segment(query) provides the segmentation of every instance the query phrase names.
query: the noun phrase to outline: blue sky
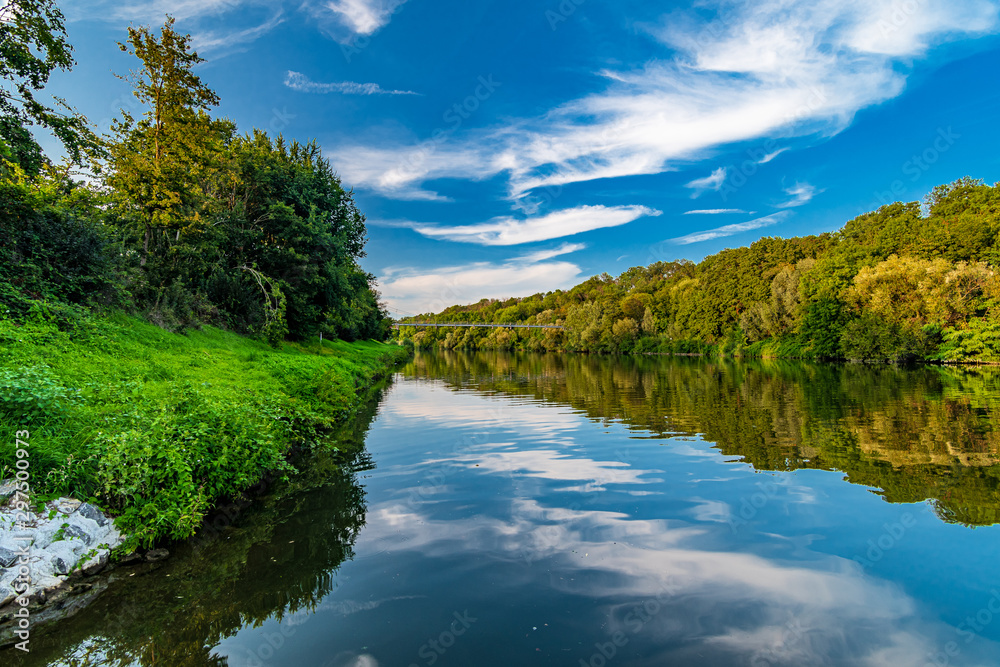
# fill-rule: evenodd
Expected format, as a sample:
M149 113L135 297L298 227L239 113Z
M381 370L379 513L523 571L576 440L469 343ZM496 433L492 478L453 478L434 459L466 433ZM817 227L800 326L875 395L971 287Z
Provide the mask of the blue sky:
M483 1L427 0L62 0L79 65L50 85L103 129L130 99L125 84L112 77L134 65L116 46L129 24L159 24L168 10L207 60L198 73L224 100L218 112L235 120L243 131L256 127L302 140L317 139L368 217L370 240L364 267L378 276L383 296L398 314L414 314L489 297L518 296L572 286L590 276L673 258L694 259L768 235L784 237L835 230L853 216L894 200L919 200L931 187L968 175L993 183L1000 179L998 0L790 0L663 2L624 0Z

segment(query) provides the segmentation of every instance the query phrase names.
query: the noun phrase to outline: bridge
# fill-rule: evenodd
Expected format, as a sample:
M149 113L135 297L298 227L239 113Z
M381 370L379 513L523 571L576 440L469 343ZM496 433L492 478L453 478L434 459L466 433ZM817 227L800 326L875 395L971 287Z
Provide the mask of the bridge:
M393 321L393 328L397 329L401 327L418 327L441 328L510 328L533 329L550 329L563 330L564 326L552 325L542 325L510 324L464 323L437 323L409 322Z

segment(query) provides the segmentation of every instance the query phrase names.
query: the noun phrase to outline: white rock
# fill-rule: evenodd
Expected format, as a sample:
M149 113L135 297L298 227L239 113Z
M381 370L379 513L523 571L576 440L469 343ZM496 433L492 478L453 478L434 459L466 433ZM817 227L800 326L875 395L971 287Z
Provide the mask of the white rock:
M48 504L50 507L65 515L69 515L75 512L83 504L79 500L67 498L62 498Z

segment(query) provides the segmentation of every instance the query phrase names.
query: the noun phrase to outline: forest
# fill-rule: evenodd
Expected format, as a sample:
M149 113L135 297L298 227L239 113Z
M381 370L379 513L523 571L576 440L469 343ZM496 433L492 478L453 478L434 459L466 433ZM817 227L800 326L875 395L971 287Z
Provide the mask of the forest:
M18 20L0 25L0 266L0 304L8 317L52 319L68 330L92 309L131 311L168 330L181 331L206 324L260 337L275 345L286 338L300 340L320 334L341 340L386 339L391 331L372 276L359 267L366 241L365 218L315 143L301 143L255 130L241 135L232 121L211 115L220 100L195 72L202 60L169 18L159 31L133 26L119 47L135 66L123 75L143 112L138 118L123 110L108 136L97 136L85 118L68 107L49 108L38 97L52 72L72 68L72 48L66 40L63 15L53 2L18 2ZM43 153L31 129L52 131L63 143L67 159L58 165Z
M161 28L131 27L119 47L133 69L124 74L143 113L122 112L108 136L99 136L85 118L61 101L51 107L40 101L50 74L74 65L62 14L52 0L12 0L0 25L0 480L24 477L25 454L29 454L32 499L73 497L99 503L129 537L128 548L190 537L219 502L244 495L261 483L294 474L294 453L331 446L330 435L360 408L367 395L407 352L383 343L392 332L372 276L358 267L366 245L366 220L315 142L301 143L255 130L241 135L232 121L211 115L220 98L195 73L202 60L169 18ZM66 158L59 163L44 153L36 138L46 130L60 139ZM32 449L20 449L28 432Z
M788 239L767 236L746 247L727 249L698 263L679 260L632 268L615 277L602 273L570 289L505 300L489 300L408 319L412 322L520 323L558 326L551 329L441 329L401 327L399 337L421 347L456 349L557 350L618 354L641 353L707 353L734 356L891 361L1000 362L1000 220L1000 187L967 177L932 189L923 202L895 203L854 218L836 232Z

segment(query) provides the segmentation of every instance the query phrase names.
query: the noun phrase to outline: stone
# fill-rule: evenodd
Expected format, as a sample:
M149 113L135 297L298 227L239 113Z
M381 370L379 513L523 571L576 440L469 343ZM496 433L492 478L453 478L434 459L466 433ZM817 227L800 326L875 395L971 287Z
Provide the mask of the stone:
M165 559L169 556L169 551L165 549L154 549L147 552L145 557L147 561L154 562Z
M76 513L86 518L96 522L100 526L105 526L109 521L105 515L97 508L93 505L89 503L82 503Z
M81 568L84 575L89 576L96 575L106 567L109 561L109 555L107 552L103 552L96 555L83 564Z
M10 567L16 563L20 555L15 551L9 548L0 546L0 567L6 568Z
M5 606L17 598L16 592L11 588L5 585L0 585L0 608Z
M120 558L119 562L122 564L127 564L135 562L141 560L142 556L137 552L132 552Z
M61 498L53 503L55 509L62 513L62 514L69 515L77 511L82 504L79 500L68 498Z
M69 574L73 565L72 559L67 560L61 556L57 556L52 559L53 570L56 575L64 576Z
M94 537L81 527L77 525L70 524L65 527L63 534L66 538L77 538L83 541L88 546L92 544Z
M17 487L15 480L4 480L0 482L0 506L5 505L9 498L15 494Z
M64 576L69 574L72 570L78 559L77 555L72 544L64 540L53 543L43 551L43 558L39 565L34 567L33 576L44 573L44 569L43 564L47 562L51 567L51 572L53 576Z

